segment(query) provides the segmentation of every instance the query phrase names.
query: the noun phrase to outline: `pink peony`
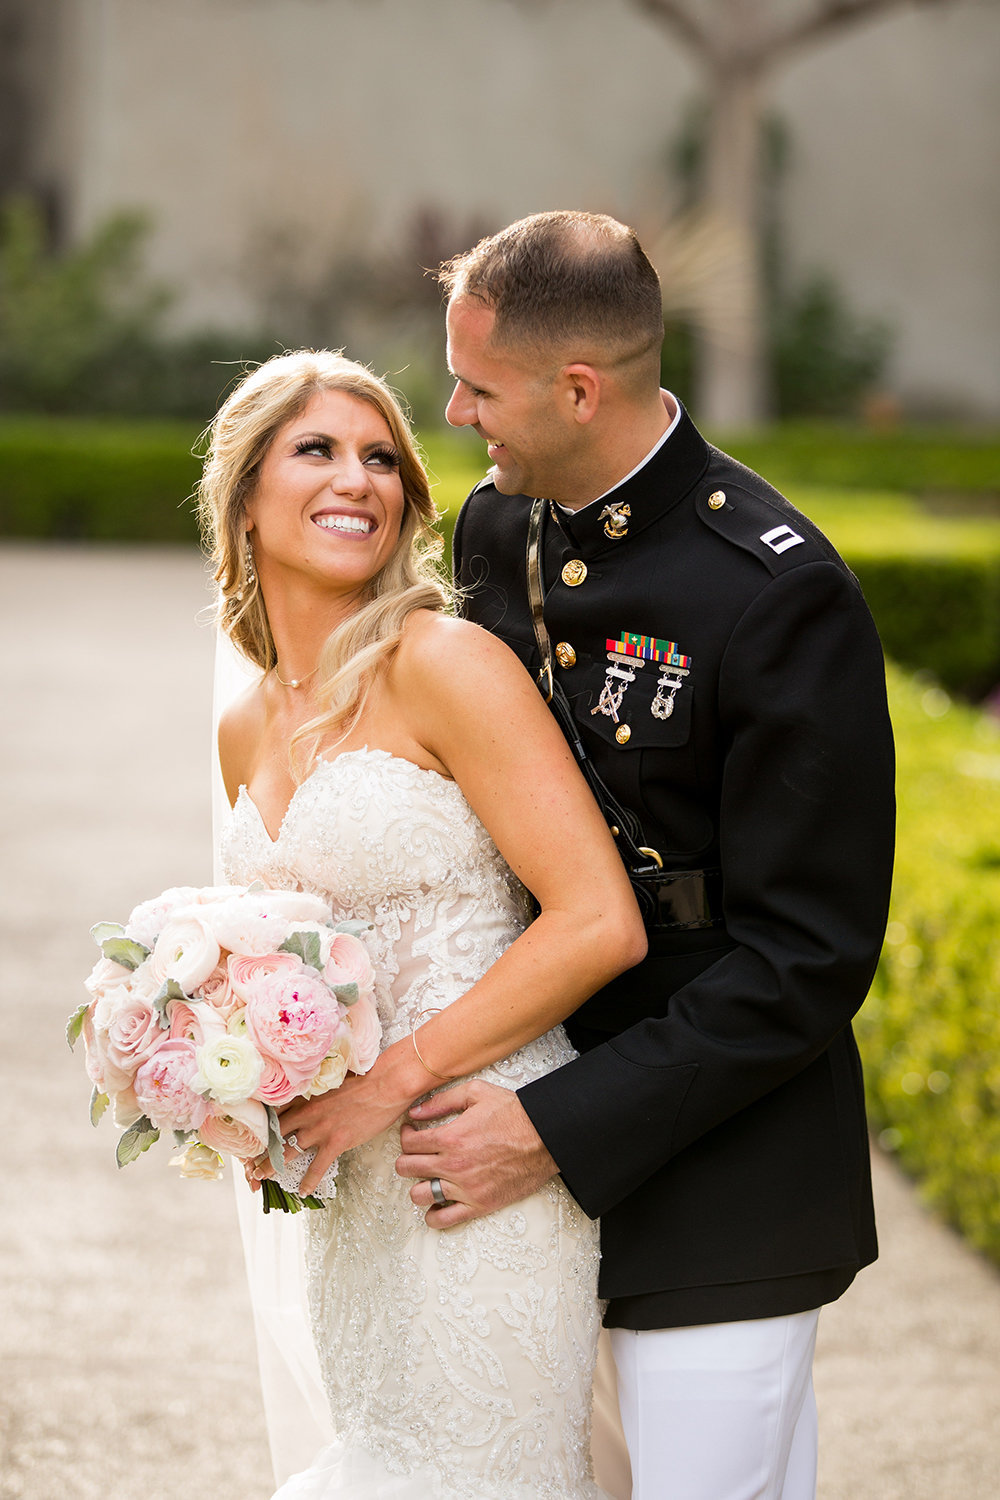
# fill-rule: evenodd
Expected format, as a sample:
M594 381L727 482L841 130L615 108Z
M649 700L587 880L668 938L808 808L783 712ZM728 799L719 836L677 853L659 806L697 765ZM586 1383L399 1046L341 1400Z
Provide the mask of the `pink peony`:
M294 1071L309 1079L331 1048L341 1026L342 1008L317 973L299 963L296 970L283 970L261 975L246 988L246 1022L248 1034L262 1052L282 1064L288 1073Z
M150 973L161 982L172 978L188 996L211 975L220 962L220 950L219 945L201 913L206 907L182 913L169 920L157 939L148 963Z
M208 1102L189 1085L197 1070L195 1047L190 1041L168 1038L135 1074L134 1089L137 1103L157 1129L169 1128L181 1130L199 1129L208 1111Z
M265 976L274 974L283 970L296 971L301 969L301 962L294 954L274 953L259 956L231 953L226 962L230 986L238 1003L234 1010L240 1005L245 1005L248 997L257 982Z
M332 987L356 982L361 996L370 993L374 986L374 973L367 948L360 940L346 933L339 933L334 935L330 948L329 958L324 969L323 978Z
M263 1105L254 1100L246 1100L238 1103L214 1106L200 1126L199 1135L202 1142L220 1152L226 1152L244 1160L259 1155L266 1147L268 1132L267 1114Z
M351 1034L351 1045L348 1057L348 1068L357 1073L365 1073L370 1069L379 1054L382 1035L382 1029L377 1009L372 999L363 995L358 1001L349 1007L345 1018Z

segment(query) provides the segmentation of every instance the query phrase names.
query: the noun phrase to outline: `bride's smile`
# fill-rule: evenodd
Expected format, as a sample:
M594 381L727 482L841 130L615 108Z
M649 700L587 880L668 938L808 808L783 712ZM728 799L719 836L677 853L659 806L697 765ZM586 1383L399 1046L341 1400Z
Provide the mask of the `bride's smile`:
M314 395L300 415L280 428L260 464L256 487L245 507L255 563L266 593L281 587L282 579L300 589L304 571L320 586L353 595L383 567L397 545L404 506L398 451L385 418L369 403L343 391L327 390Z

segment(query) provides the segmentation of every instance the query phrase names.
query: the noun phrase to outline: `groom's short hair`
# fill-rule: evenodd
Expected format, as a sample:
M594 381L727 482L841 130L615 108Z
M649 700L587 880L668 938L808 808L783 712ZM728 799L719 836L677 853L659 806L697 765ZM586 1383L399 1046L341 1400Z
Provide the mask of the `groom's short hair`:
M495 313L490 343L499 348L526 346L558 352L575 360L603 352L606 358L658 364L663 335L662 297L658 275L643 251L634 230L608 216L576 211L553 211L529 216L482 240L470 250L443 263L437 275L450 301L461 295L481 301Z

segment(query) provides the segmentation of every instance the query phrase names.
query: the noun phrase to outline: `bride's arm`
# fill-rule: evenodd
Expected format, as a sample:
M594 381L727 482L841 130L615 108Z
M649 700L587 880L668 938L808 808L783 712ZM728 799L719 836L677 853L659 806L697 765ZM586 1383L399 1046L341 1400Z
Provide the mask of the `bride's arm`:
M303 1185L307 1190L334 1156L376 1134L399 1118L412 1102L448 1078L464 1076L510 1054L572 1013L587 997L645 956L646 938L625 871L602 816L552 716L527 673L507 646L470 623L429 615L408 629L387 681L388 703L427 756L446 766L516 875L540 902L540 915L466 994L424 1023L414 1035L389 1047L365 1077L348 1079L341 1089L308 1102L294 1102L282 1115L283 1133L294 1130L301 1147L317 1147L317 1156Z

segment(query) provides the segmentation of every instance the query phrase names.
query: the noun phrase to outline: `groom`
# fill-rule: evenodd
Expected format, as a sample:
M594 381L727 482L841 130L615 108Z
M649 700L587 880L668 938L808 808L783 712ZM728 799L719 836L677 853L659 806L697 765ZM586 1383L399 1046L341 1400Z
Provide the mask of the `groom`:
M604 216L549 212L518 222L445 265L449 365L456 383L446 417L485 438L493 469L467 500L455 531L455 561L467 615L503 638L537 676L544 650L571 709L571 733L628 817L648 868L676 877L660 883L647 960L590 999L566 1024L579 1058L515 1093L475 1081L414 1108L421 1124L462 1109L432 1132L405 1127L399 1169L431 1223L445 1229L524 1197L558 1173L587 1213L602 1220L601 1296L606 1296L636 1500L806 1500L815 1493L816 1437L810 1368L819 1306L840 1296L876 1250L861 1072L849 1021L865 997L878 955L887 911L893 840L893 761L880 645L856 581L822 534L760 478L704 441L679 403L659 389L660 285L632 230ZM541 644L534 626L525 565L533 497L546 497L536 517Z

